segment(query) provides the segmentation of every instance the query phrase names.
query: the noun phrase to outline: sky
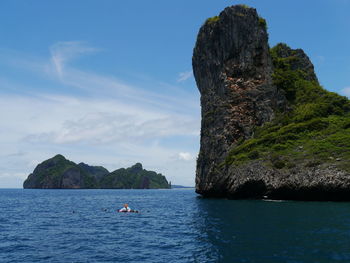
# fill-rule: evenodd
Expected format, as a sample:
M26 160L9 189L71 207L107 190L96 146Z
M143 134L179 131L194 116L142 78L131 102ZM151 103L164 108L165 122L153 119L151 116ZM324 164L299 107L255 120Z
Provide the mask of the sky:
M121 1L117 0L74 0L46 1L2 0L0 11L0 188L21 188L24 180L40 162L59 154L77 163L84 162L93 165L102 165L111 171L141 162L146 170L154 170L165 175L173 184L194 186L196 159L199 151L200 117L200 97L192 72L191 60L198 30L207 18L218 15L225 7L236 4L246 4L257 9L258 13L267 20L270 46L283 42L294 48L302 48L312 60L321 85L328 90L350 97L350 15L350 0L248 0L244 1L212 0L178 0L174 1L156 0Z

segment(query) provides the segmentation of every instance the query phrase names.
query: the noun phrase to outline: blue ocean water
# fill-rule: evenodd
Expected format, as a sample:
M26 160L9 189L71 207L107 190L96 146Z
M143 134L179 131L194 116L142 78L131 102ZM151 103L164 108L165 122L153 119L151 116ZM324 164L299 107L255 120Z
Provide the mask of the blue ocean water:
M165 190L56 190L2 189L0 193L0 262L226 262L279 262L350 262L350 203L314 202L275 202L247 200L240 201L198 198L193 189ZM130 207L142 211L138 214L128 214L115 212L127 201Z

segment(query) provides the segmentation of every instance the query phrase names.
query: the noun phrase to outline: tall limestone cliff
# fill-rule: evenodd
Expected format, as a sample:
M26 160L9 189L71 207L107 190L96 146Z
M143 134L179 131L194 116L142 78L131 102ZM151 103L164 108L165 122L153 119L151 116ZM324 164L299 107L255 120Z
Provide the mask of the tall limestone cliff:
M202 193L209 191L212 195L222 194L222 186L226 177L222 175L222 170L219 166L225 159L231 146L239 140L251 137L255 125L261 125L274 117L274 109L284 105L284 98L272 84L272 62L269 55L268 36L266 30L266 24L260 19L255 10L241 6L228 7L217 17L207 20L200 30L193 56L193 70L201 96L202 115L201 146L197 164L197 175L196 180L197 192Z
M269 50L266 21L258 15L255 9L240 5L225 8L219 16L208 19L199 31L193 57L193 71L201 96L202 118L200 153L197 160L196 191L205 196L240 198L262 198L314 200L327 200L350 199L350 181L347 162L350 158L349 149L342 148L333 140L332 153L324 150L322 158L313 152L317 147L323 148L321 141L333 131L345 136L346 142L350 145L350 139L348 131L350 105L348 99L327 91L320 87L311 62L307 56L301 49L293 50L283 43ZM342 123L337 132L332 125L336 122Z

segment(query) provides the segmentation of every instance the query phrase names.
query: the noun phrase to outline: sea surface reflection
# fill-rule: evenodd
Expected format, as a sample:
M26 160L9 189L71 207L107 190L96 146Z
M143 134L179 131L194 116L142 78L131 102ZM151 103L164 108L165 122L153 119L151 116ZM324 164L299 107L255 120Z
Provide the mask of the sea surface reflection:
M203 241L211 252L207 254L207 260L211 262L350 262L350 203L318 202L289 202L246 200L226 200L197 198L198 214L194 219L202 215L201 219L196 222L198 233L205 233Z
M350 203L314 202L275 202L247 200L238 201L200 198L195 194L193 189L175 190L41 190L1 189L0 194L0 262L163 262L292 262L350 262ZM124 202L128 202L132 208L140 210L140 214L123 214L115 212Z

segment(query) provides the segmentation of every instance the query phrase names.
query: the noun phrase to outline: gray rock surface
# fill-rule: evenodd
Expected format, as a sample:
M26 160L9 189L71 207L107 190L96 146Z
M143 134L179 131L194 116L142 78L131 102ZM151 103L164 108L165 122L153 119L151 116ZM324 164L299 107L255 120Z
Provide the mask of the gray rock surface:
M334 165L323 163L308 167L307 161L296 164L289 169L279 169L269 165L262 160L252 160L240 165L226 165L225 160L230 150L234 149L240 142L252 138L254 132L254 128L274 119L277 112L289 112L289 106L284 92L273 85L272 80L273 68L268 43L268 37L263 19L259 17L255 9L239 5L226 8L219 16L208 20L200 29L194 50L192 62L195 79L201 95L201 112L202 118L201 127L200 150L197 161L196 180L196 192L208 197L251 198L287 199L300 200L350 200L350 175ZM283 45L278 56L282 58L294 57L298 59L289 61L292 70L303 70L306 80L318 83L313 65L305 53L300 49L295 50Z
M272 85L272 62L269 54L268 37L265 25L260 22L259 17L255 9L238 6L227 7L219 16L216 22L207 22L200 28L193 56L193 69L198 88L201 94L202 120L200 151L197 164L196 189L198 193L210 192L214 195L222 192L223 171L219 166L224 161L230 148L240 139L245 139L251 137L254 125L261 125L274 117L274 109L284 107L286 98Z
M293 57L297 58L297 59L289 61L291 66L292 71L293 70L300 70L300 69L307 73L305 77L306 80L315 81L318 83L318 79L315 73L313 64L312 63L309 58L302 49L292 49L286 45L284 44L279 44L284 48L279 49L278 53L278 57L283 58Z
M91 166L82 162L78 164L79 167L88 174L92 175L94 177L99 181L100 180L110 172L102 166Z

